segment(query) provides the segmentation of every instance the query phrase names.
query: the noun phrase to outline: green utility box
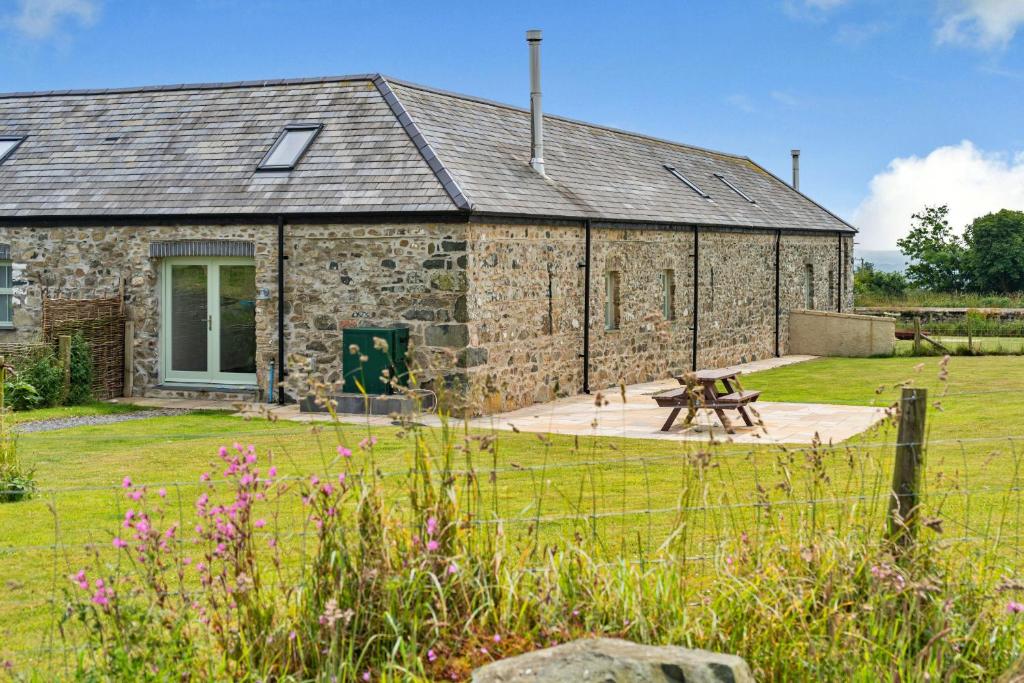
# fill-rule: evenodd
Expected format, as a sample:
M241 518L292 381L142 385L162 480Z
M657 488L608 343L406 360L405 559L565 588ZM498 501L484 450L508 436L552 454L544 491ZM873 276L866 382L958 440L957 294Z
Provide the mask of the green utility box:
M404 328L351 328L343 330L343 353L344 392L361 393L363 389L369 395L393 394L394 392L387 379L383 378L385 369L389 372L389 377L396 377L400 385L406 385L407 373L406 357L408 348L409 330ZM386 350L375 343L374 338L382 339L386 345ZM357 351L353 353L353 346L358 347ZM365 355L366 361L360 360Z

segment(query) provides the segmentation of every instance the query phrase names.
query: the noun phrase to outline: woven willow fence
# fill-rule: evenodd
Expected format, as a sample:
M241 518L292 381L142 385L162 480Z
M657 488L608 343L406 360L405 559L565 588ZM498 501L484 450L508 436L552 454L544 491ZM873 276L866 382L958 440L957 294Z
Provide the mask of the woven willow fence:
M43 306L43 332L45 340L53 347L61 335L81 334L89 345L93 368L93 395L100 400L121 396L123 392L124 374L125 322L126 318L122 300L118 297L97 299L46 299Z

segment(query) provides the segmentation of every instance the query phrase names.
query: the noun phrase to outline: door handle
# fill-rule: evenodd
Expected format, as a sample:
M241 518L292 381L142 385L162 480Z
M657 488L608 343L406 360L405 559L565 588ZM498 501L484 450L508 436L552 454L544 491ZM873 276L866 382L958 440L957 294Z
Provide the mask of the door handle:
M212 331L212 315L208 315L208 331Z

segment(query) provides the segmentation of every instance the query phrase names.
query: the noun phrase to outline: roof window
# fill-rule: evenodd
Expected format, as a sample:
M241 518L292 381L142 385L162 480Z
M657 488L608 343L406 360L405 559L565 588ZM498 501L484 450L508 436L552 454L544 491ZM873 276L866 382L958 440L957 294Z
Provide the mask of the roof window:
M674 167L667 164L663 166L677 178L702 197L706 199L710 199L710 195L705 192L694 183L687 178Z
M309 147L322 128L322 124L288 124L284 129L274 144L258 166L258 170L289 170L293 168Z
M720 173L715 173L714 176L720 180L737 194L750 203L754 204L758 203L753 199L742 191Z
M0 163L3 163L14 151L25 138L23 137L0 136Z

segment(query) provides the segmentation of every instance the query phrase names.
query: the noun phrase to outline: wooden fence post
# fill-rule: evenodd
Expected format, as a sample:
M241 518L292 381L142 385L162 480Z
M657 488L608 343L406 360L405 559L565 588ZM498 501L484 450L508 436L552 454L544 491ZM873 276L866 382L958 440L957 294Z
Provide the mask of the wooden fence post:
M915 316L914 321L914 329L913 352L914 356L920 355L921 349L921 317Z
M71 366L71 335L60 335L58 338L58 352L59 358L63 371L63 380L62 401L67 398L70 390Z
M134 321L130 318L125 321L124 328L124 365L123 396L127 398L131 397L133 393L134 369Z
M968 348L969 352L973 352L973 336L972 321L972 317L970 313L970 309L968 309L966 315L967 334L968 340Z
M891 495L888 516L888 528L889 538L900 545L906 546L913 542L916 535L921 478L924 461L923 447L927 404L927 390L920 388L904 388L901 395L898 433Z

